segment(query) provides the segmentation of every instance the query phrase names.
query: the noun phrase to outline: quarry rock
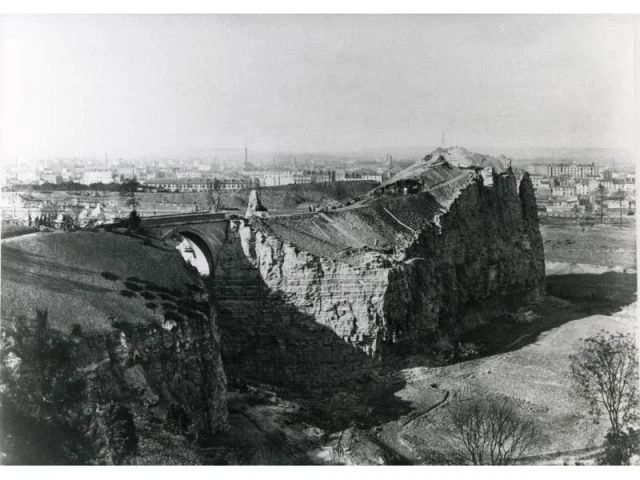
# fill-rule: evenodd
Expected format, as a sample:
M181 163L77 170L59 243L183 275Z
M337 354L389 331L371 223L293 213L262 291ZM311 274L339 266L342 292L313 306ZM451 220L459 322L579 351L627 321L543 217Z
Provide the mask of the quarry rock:
M143 368L140 364L137 364L129 368L124 371L124 379L128 386L134 390L145 404L150 406L157 404L159 400L159 396L155 394L149 385Z
M119 465L129 463L131 457L137 453L138 439L133 414L126 406L116 403L110 403L98 406L94 414L90 427L92 443L95 452L94 462L105 465Z
M135 454L139 435L137 431L139 425L162 424L163 415L180 412L180 434L196 438L227 429L226 379L220 355L221 350L216 311L206 303L183 301L184 306L180 316L175 317L176 326L169 333L158 324L113 319L112 326L98 333L71 335L49 328L44 331L11 323L3 325L3 345L0 368L0 390L3 394L3 407L12 412L12 416L51 424L65 432L67 442L74 442L74 457L59 459L54 462L114 464L128 463ZM42 338L47 339L43 347Z
M254 189L250 191L249 197L248 204L245 216L248 217L256 215L260 216L264 216L266 214L267 210L262 204L260 197L259 191Z
M427 350L443 335L453 339L493 318L498 313L535 302L544 288L544 257L533 187L527 174L518 177L511 168L489 173L485 166L458 168L439 156L429 156L374 190L366 202L356 208L288 217L250 218L236 222L219 253L214 280L215 297L221 316L225 367L230 374L278 383L314 384L356 378L375 369L371 360Z

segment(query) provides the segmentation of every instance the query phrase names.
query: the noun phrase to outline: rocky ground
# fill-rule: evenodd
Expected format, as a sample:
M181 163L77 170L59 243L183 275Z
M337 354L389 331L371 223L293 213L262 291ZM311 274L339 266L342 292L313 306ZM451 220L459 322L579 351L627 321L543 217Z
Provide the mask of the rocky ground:
M261 438L260 442L238 442L236 449L245 462L253 464L275 463L350 464L459 464L462 459L456 446L450 442L448 411L454 402L489 394L509 397L519 408L522 414L537 421L545 433L539 444L529 451L522 463L546 464L589 461L589 456L598 451L607 428L606 420L596 422L587 414L588 406L574 396L567 380L569 359L578 338L596 333L603 328L613 332L632 332L635 326L636 303L611 308L617 311L595 309L597 314L587 314L588 305L547 296L533 312L545 321L520 333L513 332L500 352L445 366L435 366L432 357L411 357L406 367L387 373L397 381L389 396L380 393L369 400L370 405L375 405L368 422L355 420L336 429L322 422L326 415L349 416L349 402L334 402L330 411L301 398L290 400L287 392L276 392L267 385L262 395L234 392L230 416L246 434ZM635 289L635 279L629 279L629 289ZM341 397L339 391L323 401ZM488 343L485 352L493 346Z
M348 417L356 408L345 401L329 402L349 395L348 391L334 393L315 403L266 386L262 394L235 392L231 417L244 426L240 430L261 438L260 448L237 445L247 463L382 464L456 464L462 461L456 446L449 442L447 412L454 402L486 394L507 396L517 404L522 414L537 420L545 434L520 462L524 464L593 464L607 428L606 420L596 421L588 414L588 407L574 395L567 380L569 357L579 339L604 329L613 332L633 332L636 325L636 306L635 243L634 230L598 226L582 231L582 227L567 224L541 227L546 249L548 294L535 308L518 318L505 319L500 328L478 329L466 335L462 344L474 346L466 360L452 363L444 357L416 356L408 358L405 364L386 371L387 389L371 393L369 422L357 420L332 427L322 420L329 414ZM455 358L456 346L449 346L451 358Z

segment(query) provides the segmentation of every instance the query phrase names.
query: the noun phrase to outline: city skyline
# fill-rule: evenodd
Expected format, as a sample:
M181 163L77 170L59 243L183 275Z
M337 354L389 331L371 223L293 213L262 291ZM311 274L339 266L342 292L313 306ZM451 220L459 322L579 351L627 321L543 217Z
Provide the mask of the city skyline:
M495 148L587 148L632 149L633 139L633 16L520 16L508 15L464 16L316 16L312 19L297 15L193 16L117 16L4 16L2 60L8 73L3 91L2 163L39 158L101 155L106 150L112 158L182 154L190 151L239 150L247 143L250 151L351 152L417 145L439 146L444 129L448 145L463 145L477 150Z

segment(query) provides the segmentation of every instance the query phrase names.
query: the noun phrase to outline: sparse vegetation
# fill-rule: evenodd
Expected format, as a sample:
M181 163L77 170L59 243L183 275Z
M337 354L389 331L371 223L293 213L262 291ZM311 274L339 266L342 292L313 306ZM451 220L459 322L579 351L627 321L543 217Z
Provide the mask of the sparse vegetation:
M610 429L606 439L606 452L603 460L607 463L618 464L627 464L632 453L640 453L638 435L629 425L638 418L638 351L633 337L629 334L615 334L601 333L583 340L576 354L571 357L570 373L577 393L589 402L593 415L600 416L605 410L610 424Z
M134 208L129 215L128 220L128 229L131 230L135 230L139 228L141 222L141 218L140 216Z
M475 465L507 465L515 463L536 441L538 437L537 428L533 421L520 415L510 401L506 398L481 397L468 402L459 402L453 406L450 412L451 427L451 435L469 461Z
M640 431L630 428L625 433L624 431L617 435L613 434L613 432L609 432L606 437L604 453L599 457L599 463L605 465L628 465L633 456L640 454Z
M206 205L209 210L216 212L220 210L222 206L222 188L220 180L214 179L212 183L207 190L206 197Z
M119 277L116 275L107 271L103 271L102 273L101 271L101 276L106 279L111 281L115 281L119 280Z
M138 292L143 290L143 287L139 285L136 283L130 281L126 281L125 283L124 281L124 285L130 290Z

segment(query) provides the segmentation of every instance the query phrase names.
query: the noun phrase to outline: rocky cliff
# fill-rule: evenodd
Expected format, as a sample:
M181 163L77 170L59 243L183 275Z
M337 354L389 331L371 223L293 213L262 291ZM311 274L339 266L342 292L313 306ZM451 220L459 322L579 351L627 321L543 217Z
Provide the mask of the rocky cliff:
M84 232L36 237L2 245L3 307L0 377L0 408L2 415L0 449L8 463L198 463L190 448L179 446L193 440L201 440L227 427L226 384L220 353L217 312L210 305L205 285L196 273L186 268L178 254L156 242L140 247L140 240L122 235ZM104 255L94 255L98 246Z
M443 335L455 339L461 333L535 300L544 287L544 258L532 186L527 174L518 179L511 169L501 172L481 167L455 168L440 155L429 156L374 190L369 197L348 208L308 215L241 220L235 223L219 259L216 275L216 299L221 310L226 368L231 372L277 382L292 381L307 383L361 374L372 366L370 359L425 350Z

